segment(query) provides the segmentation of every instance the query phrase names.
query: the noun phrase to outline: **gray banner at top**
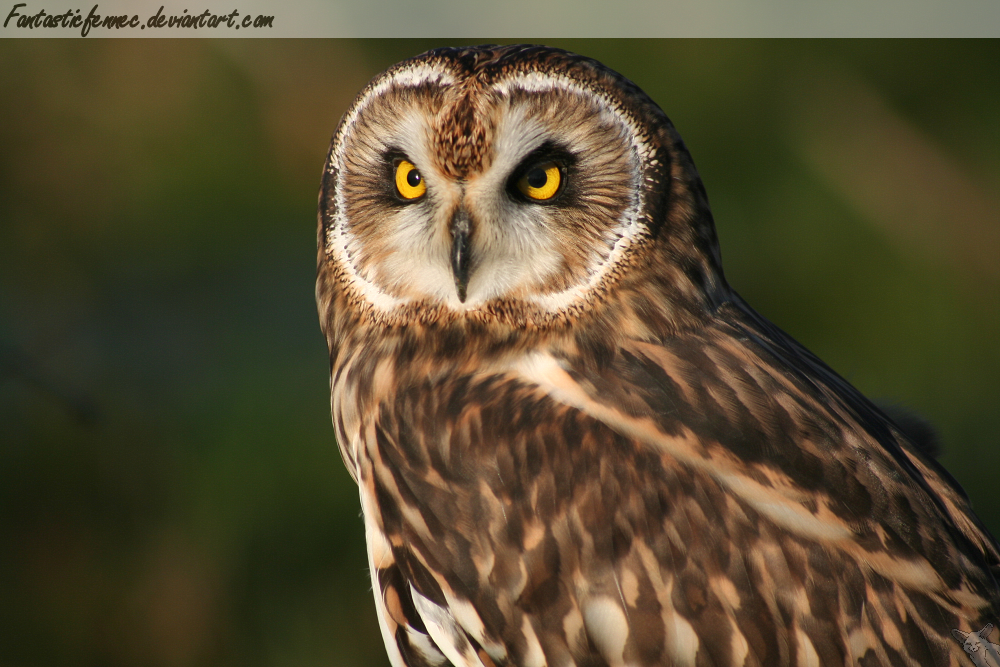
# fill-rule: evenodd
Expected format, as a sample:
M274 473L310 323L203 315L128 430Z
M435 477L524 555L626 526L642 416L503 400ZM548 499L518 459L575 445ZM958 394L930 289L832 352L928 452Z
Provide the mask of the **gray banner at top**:
M1000 0L613 0L542 1L536 0L505 0L501 2L471 2L467 0L424 0L415 3L396 0L301 0L294 2L234 0L225 5L215 0L198 4L198 0L166 0L151 2L100 2L73 0L46 1L10 0L0 5L4 23L0 37L315 37L544 38L575 37L1000 37Z

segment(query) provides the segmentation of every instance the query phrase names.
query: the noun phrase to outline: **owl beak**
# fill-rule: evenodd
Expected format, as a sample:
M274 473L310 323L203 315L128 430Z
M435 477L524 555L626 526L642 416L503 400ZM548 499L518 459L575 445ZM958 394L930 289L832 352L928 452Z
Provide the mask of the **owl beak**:
M467 289L469 276L470 254L469 234L470 230L469 217L463 208L459 208L453 216L451 222L452 245L451 252L451 261L452 269L459 300L464 303L467 295Z

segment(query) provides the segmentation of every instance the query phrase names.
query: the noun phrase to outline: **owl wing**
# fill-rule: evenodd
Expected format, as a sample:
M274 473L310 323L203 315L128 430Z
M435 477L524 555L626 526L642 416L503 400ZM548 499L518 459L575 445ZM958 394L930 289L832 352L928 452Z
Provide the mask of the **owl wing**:
M396 665L729 665L960 664L963 649L950 637L952 628L976 628L997 613L997 546L969 511L964 495L940 470L908 445L893 425L844 381L762 319L738 308L699 331L661 341L625 341L612 351L579 341L588 354L553 349L530 354L505 373L461 375L415 383L381 405L365 439L361 478L373 565L384 632Z

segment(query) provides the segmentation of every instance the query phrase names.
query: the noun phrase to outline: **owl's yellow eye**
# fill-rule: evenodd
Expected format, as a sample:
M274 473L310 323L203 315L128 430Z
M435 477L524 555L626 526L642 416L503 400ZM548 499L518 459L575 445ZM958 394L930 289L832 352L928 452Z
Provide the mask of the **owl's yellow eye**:
M560 168L555 162L547 162L533 166L518 180L517 185L520 192L531 199L542 201L550 199L558 192L562 179Z
M395 182L399 195L406 199L415 199L422 196L426 190L426 186L420 173L417 169L414 164L406 160L400 160L396 166L395 177Z

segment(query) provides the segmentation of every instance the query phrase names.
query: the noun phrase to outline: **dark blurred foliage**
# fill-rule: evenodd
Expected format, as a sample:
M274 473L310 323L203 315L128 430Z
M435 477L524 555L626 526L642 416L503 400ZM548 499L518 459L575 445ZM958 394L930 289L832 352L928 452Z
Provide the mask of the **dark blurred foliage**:
M0 44L0 542L0 666L386 665L369 590L357 493L340 461L329 420L326 354L313 303L316 192L329 137L356 92L381 68L443 42L7 40ZM696 159L712 199L729 280L759 310L798 338L869 395L912 408L940 429L944 463L968 490L983 521L1000 533L1000 335L1000 43L993 41L569 41L556 44L597 58L635 80L670 114Z

